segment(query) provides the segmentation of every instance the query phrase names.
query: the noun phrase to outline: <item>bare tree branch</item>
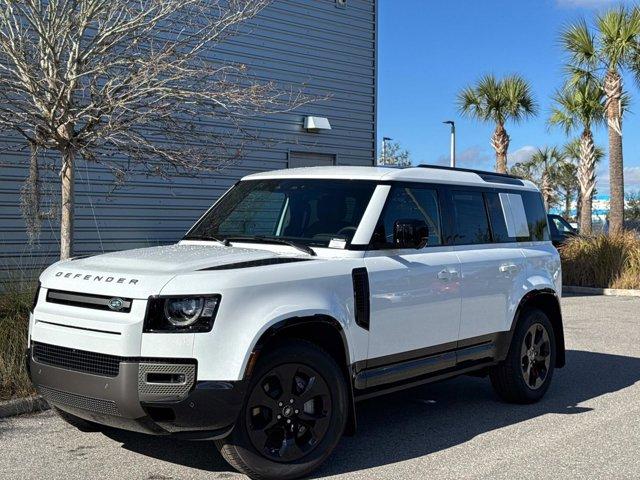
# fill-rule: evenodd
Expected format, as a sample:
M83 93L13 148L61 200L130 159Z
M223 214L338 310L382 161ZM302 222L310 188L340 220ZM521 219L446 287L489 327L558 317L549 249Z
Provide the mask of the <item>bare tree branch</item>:
M296 88L255 80L244 65L227 61L217 53L217 46L243 29L272 0L0 0L0 130L14 130L36 149L60 151L62 179L69 178L68 169L73 169L73 159L80 157L103 164L122 180L130 170L141 169L149 174L165 176L192 171L216 170L241 157L242 139L251 134L242 128L244 121L252 116L287 112L313 99ZM73 201L62 199L62 223L72 224ZM63 192L73 194L73 190L63 185Z

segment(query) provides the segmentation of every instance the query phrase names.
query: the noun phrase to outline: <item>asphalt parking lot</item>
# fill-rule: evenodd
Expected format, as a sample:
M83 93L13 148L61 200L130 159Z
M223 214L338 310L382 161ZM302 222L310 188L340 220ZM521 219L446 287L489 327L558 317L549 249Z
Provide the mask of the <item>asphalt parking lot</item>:
M355 437L344 438L335 453L317 474L316 478L387 479L432 478L437 479L552 479L627 479L640 477L640 298L620 297L570 297L563 300L567 346L567 367L557 372L550 390L542 402L529 406L517 406L500 403L486 379L464 377L360 403L358 413L359 430ZM0 479L78 479L99 478L155 480L184 479L243 478L228 467L210 442L184 442L124 432L94 433L83 434L66 425L51 412L0 420Z

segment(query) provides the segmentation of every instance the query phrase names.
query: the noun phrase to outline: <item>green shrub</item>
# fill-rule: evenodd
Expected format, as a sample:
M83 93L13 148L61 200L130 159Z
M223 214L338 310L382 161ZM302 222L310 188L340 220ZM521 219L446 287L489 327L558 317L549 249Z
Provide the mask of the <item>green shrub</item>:
M7 283L4 291L0 292L0 400L5 400L13 397L33 395L33 389L27 376L24 359L25 348L27 347L27 337L29 313L33 300L35 285L28 283L17 282L19 283Z
M586 237L582 236L571 238L559 249L562 260L563 274L563 284L567 285L604 288L640 289L640 239L632 232L624 232L607 236L603 234Z

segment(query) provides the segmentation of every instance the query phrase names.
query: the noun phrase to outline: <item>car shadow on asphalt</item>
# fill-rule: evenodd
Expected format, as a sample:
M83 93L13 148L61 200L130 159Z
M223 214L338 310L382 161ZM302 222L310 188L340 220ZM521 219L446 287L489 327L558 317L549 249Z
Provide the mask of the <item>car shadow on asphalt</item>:
M355 437L345 437L328 461L315 475L320 476L332 475L381 466L423 456L461 444L481 434L548 414L578 415L592 409L579 404L597 397L623 389L640 381L640 358L572 350L567 352L567 367L556 371L550 390L541 402L531 405L514 405L501 402L494 393L488 379L465 376L452 380L424 386L358 403L357 408L358 430ZM121 431L111 431L106 434L126 449L165 461L207 471L222 472L231 470L218 453L212 442L188 442Z

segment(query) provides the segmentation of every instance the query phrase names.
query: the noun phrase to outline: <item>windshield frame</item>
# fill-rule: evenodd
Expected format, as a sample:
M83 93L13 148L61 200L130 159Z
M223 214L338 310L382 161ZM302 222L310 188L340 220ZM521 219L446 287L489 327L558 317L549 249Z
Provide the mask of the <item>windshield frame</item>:
M357 179L302 177L283 177L279 178L272 178L268 180L286 182L286 181L344 183L351 183L366 184L371 186L371 193L365 204L354 233L343 247L331 247L331 240L316 240L308 238L288 236L235 234L227 235L230 239L240 236L247 237L241 243L252 243L250 237L255 236L258 243L267 243L263 240L271 239L289 241L309 247L348 250L361 250L365 245L356 244L352 245L359 231L376 195L376 191L381 185L380 181L369 179ZM265 181L266 180L257 178L238 181L221 196L194 224L183 237L181 241L211 241L226 242L225 235L218 233L211 237L192 236L201 224L207 220L212 211L221 204L227 196L233 192L240 184ZM281 212L277 223L282 223L284 217ZM285 201L288 205L289 198Z

